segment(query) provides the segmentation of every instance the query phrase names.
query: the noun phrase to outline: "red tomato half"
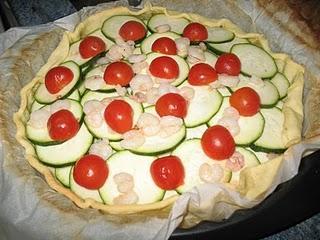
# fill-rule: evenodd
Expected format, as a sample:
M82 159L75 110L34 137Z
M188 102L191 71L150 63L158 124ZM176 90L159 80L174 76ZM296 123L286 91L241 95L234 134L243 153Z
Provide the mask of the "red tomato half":
M69 139L76 135L79 129L79 124L77 120L71 112L65 109L62 109L52 114L48 120L47 125L49 135L53 140L58 141L64 141Z
M133 21L128 21L122 25L119 31L119 35L121 36L123 40L127 41L131 40L133 41L137 41L145 37L147 31L143 24L139 23L141 22Z
M238 110L239 114L243 116L252 116L256 114L260 109L260 98L256 91L249 87L244 87L237 90L233 93L232 94L229 99L230 105Z
M174 79L178 77L179 75L179 67L175 60L170 57L165 56L161 56L154 59L151 63L149 67L149 69L152 75L159 78L170 79Z
M116 85L118 84L122 86L127 86L133 77L134 73L130 65L124 62L113 62L106 67L104 74L104 81L108 84L112 85Z
M153 52L157 52L170 55L176 55L177 53L177 49L175 41L170 38L166 37L162 37L158 39L152 44L152 50Z
M81 57L85 59L93 57L105 51L106 49L106 45L104 41L100 38L95 36L86 36L81 42L79 46L79 50Z
M79 159L76 163L73 170L73 177L76 183L83 187L91 190L95 190L101 188L104 184L107 179L109 172L109 170L106 162L99 156L92 154L91 154L83 156L80 160Z
M184 28L183 33L183 37L188 37L191 42L195 42L204 41L208 38L208 32L205 26L199 23L193 22L195 23L190 23Z
M210 64L203 63L199 63L193 66L192 66L189 72L188 80L189 84L197 86L202 85L206 85L217 80L218 76L214 68L209 65Z
M156 104L155 108L160 117L169 115L181 118L185 117L187 113L187 102L180 94L172 93L167 93L159 98L156 103Z
M58 66L53 68L48 71L45 77L45 85L49 93L54 94L58 93L61 90L73 80L74 75L72 71L68 68L63 66Z
M215 65L215 68L218 73L222 74L222 73L234 76L238 76L240 73L241 68L241 64L240 60L235 54L229 53L225 53L219 56Z
M162 157L157 159L151 164L150 171L153 179L157 186L165 190L171 190L175 189L184 183L184 179L185 175L184 168L179 158L175 156L165 156L167 157Z
M206 155L211 158L215 160L222 160L230 158L233 154L235 150L235 143L233 138L229 131L224 127L219 125L214 125L206 130L203 135L201 139L201 142L202 148Z
M131 106L126 102L122 100L113 100L106 108L104 112L104 117L106 121L106 122L110 128L118 133L124 133L132 129L133 123L133 110Z

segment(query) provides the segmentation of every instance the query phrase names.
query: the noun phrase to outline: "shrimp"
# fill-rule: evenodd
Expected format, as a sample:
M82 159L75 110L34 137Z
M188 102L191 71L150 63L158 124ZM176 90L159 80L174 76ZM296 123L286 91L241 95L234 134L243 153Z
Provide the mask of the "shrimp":
M134 93L134 94L130 96L130 98L138 102L139 103L145 103L147 100L146 94L141 92L138 92Z
M85 116L85 121L91 126L95 128L100 128L103 123L104 119L101 113L102 112L94 111L92 112L91 112Z
M158 88L152 87L146 94L146 102L153 105L153 103L154 105L160 96L159 91L159 89Z
M225 164L226 168L227 168L234 172L241 170L244 167L245 163L244 156L240 153L236 151L235 151L233 155L227 160Z
M178 132L181 128L183 124L183 122L181 118L179 118L172 116L163 116L165 117L161 117L160 122L161 129L160 132L160 137L165 138L170 136Z
M237 120L238 120L240 116L238 110L235 108L231 106L226 108L225 107L223 114L224 117L228 117L233 118Z
M108 159L111 155L112 153L112 149L109 143L108 139L101 139L103 140L99 140L92 144L89 150L90 155L91 154L94 154L99 156L104 159Z
M206 59L204 53L204 52L200 47L194 46L190 46L188 50L188 54L187 61L191 64L195 64L200 62L204 62Z
M222 167L217 164L215 164L211 165L207 163L204 163L200 166L199 171L199 176L202 181L208 183L213 183L217 182L221 180L224 174Z
M162 24L164 25L160 25L156 27L155 26L155 30L159 33L162 33L167 32L171 30L171 26L168 24Z
M162 84L161 82L158 88L159 97L160 96L164 95L168 93L178 93L179 91L179 89L177 87L173 86L167 82L163 82Z
M147 68L148 68L148 63L145 61L141 61L143 62L138 62L133 64L132 67L133 72L137 74L141 73L142 71L143 70Z
M238 135L240 131L240 127L238 123L237 119L228 117L222 117L218 122L219 125L223 126L228 129L232 136L234 136Z
M112 45L106 55L107 58L109 58L110 62L113 62L121 60L123 56L122 57L122 53L120 47L117 45Z
M225 86L230 87L236 87L238 84L240 80L238 76L232 76L225 74L219 74L218 77L219 84L220 83Z
M122 97L126 95L127 91L125 87L121 87L121 85L117 84L115 87L115 89L118 95Z
M177 49L177 54L180 56L185 56L187 55L190 44L190 40L188 38L182 37L175 40L175 41Z
M137 124L138 128L140 128L142 132L145 136L153 136L158 134L160 130L160 121L158 117L150 113L142 113L139 118Z
M199 45L200 49L204 51L208 50L207 49L207 47L205 43L204 42L200 42Z
M60 110L64 109L69 110L71 108L71 104L69 100L65 99L63 100L59 100L53 103L50 107L50 113L52 114Z
M146 55L144 54L133 54L128 57L128 61L131 63L138 63L142 62L146 60Z
M138 202L139 198L137 194L133 191L130 191L124 194L121 194L116 197L113 199L113 203L117 205L123 205L134 204Z
M43 108L35 111L30 114L30 118L28 122L28 126L29 125L34 128L39 129L46 128L47 126L48 119L49 119L51 115L49 111L45 108Z
M181 88L179 92L179 94L180 94L186 99L189 101L191 101L193 98L195 93L194 89L190 87L185 86Z
M131 130L123 134L123 139L120 143L121 147L127 149L134 149L139 147L143 145L145 141L145 137L144 136L141 132L142 131L136 130Z
M154 84L150 76L145 74L138 74L134 76L130 82L130 86L133 92L145 92L149 90L153 87Z
M106 84L104 80L101 76L97 75L93 75L93 76L86 78L84 84L85 88L95 91L95 90L99 90L100 89Z
M169 79L165 78L154 77L154 79L155 83L159 84L164 83L169 83L173 82L176 78Z
M101 112L104 108L104 106L100 101L96 100L90 100L86 102L85 101L83 108L84 113L88 115L89 114L92 112Z
M117 186L118 191L121 193L127 193L134 189L134 179L132 175L124 172L121 172L113 176L113 179Z

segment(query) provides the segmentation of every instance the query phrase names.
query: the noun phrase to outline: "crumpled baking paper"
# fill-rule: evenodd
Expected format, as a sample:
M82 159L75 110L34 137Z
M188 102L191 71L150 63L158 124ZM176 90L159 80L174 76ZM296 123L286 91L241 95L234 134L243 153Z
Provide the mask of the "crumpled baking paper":
M219 185L204 184L181 196L173 206L170 214L166 208L162 211L124 216L117 216L104 214L94 209L79 209L72 202L48 187L45 181L25 160L23 147L19 145L15 139L15 126L12 120L13 113L18 110L20 103L19 93L21 88L30 81L39 69L46 61L59 42L65 28L72 31L75 25L86 17L104 8L127 5L127 1L119 1L86 8L77 13L49 24L34 27L12 29L0 35L0 53L10 47L0 58L0 140L0 231L2 239L153 239L167 239L178 226L183 222L183 227L190 227L205 219L218 221L229 217L237 208L250 208L263 200L251 201L244 199L238 194ZM267 14L253 1L195 1L160 1L152 1L152 4L183 12L192 12L212 18L228 18L239 25L244 31L251 32L257 30L265 34L274 50L288 53L297 61L306 65L307 69L306 73L305 110L306 115L304 129L304 136L317 136L319 127L319 118L313 115L314 109L320 102L319 98L311 97L318 93L319 89L318 79L319 67L313 62L319 56L306 46L302 46L291 34L284 33L284 29ZM307 149L315 150L320 148L319 137L313 137L291 148L286 154L286 159L265 196L271 193L276 187L280 183L288 180L297 174L301 158ZM36 42L39 36L46 37L47 41ZM237 204L232 205L228 204L229 197ZM36 51L44 48L43 43L47 51ZM225 201L216 201L220 197ZM23 74L19 69L24 68ZM314 103L315 99L319 101Z

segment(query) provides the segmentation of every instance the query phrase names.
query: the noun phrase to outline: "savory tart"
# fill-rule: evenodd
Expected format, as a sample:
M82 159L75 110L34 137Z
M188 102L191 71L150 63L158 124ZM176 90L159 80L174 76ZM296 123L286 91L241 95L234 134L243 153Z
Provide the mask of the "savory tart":
M243 193L240 182L247 177L243 172L256 168L276 159L282 159L285 149L300 141L302 121L303 68L289 59L288 55L272 53L261 35L253 33L244 33L227 20L210 20L194 15L171 13L162 8L149 7L137 12L132 12L125 8L118 8L104 11L90 17L77 26L74 32L66 32L60 44L32 82L23 89L21 107L15 118L18 128L17 139L25 146L29 163L44 175L49 185L68 197L81 207L93 207L111 213L129 213L163 208L173 203L179 195L202 183L219 183Z

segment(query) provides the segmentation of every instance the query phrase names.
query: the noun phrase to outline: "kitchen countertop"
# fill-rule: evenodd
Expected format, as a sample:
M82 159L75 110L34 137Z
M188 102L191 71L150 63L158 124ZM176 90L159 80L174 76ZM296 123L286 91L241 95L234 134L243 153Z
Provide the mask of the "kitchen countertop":
M28 1L22 0L6 0L9 4L13 12L17 22L21 26L27 26L36 25L53 21L57 19L70 14L76 11L80 8L80 4L84 4L84 1L80 1L76 7L71 3L77 1L59 0L52 0L48 1L42 0L32 0ZM274 240L297 239L311 240L316 239L320 239L320 214L318 214L288 229L274 235L264 238L264 240ZM297 3L302 2L299 0L290 0L293 7L297 8ZM93 3L98 1L92 0L94 1L87 1ZM315 24L311 22L311 25Z

